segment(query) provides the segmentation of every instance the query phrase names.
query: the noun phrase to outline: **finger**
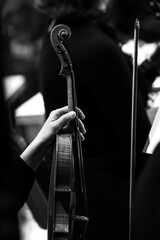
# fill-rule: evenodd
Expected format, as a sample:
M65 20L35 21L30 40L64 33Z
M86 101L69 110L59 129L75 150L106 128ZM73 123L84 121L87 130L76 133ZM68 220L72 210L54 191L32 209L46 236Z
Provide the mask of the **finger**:
M59 118L63 115L68 112L68 106L64 106L66 107L59 108L55 110L54 109L51 113L53 119L55 120ZM76 113L79 118L83 120L84 118L85 120L85 116L83 112L80 108L76 107Z
M86 131L85 127L83 123L79 118L78 121L78 126L81 133L84 134L86 133Z
M53 110L50 114L53 119L54 120L58 119L63 115L67 113L68 113L68 106L64 106L66 107L59 108L55 110Z
M85 119L85 116L83 112L80 108L76 107L76 112L78 117L83 120Z
M61 128L76 117L76 113L73 111L69 111L71 112L68 112L63 115L56 120L56 124L59 126L59 130Z
M81 132L79 133L80 135L80 140L83 141L85 140L85 138Z

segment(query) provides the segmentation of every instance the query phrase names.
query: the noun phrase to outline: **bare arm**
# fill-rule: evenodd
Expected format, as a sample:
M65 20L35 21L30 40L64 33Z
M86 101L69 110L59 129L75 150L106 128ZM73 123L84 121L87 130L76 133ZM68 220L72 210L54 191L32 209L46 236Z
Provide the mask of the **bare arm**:
M76 113L73 111L68 112L68 108L67 107L63 107L55 110L51 112L48 118L35 138L28 146L20 156L24 162L25 162L35 171L38 167L42 159L51 143L54 141L56 135L61 128L69 122L76 117ZM83 134L86 132L83 124L79 118L80 125L80 130L82 138L82 140L84 139ZM84 119L84 115L80 109L78 109L78 113L80 119Z

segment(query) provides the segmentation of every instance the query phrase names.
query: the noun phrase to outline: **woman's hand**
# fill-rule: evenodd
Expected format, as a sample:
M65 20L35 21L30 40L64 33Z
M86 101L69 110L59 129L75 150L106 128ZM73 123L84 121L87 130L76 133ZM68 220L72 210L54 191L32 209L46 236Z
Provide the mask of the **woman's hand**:
M36 138L41 142L43 142L48 145L54 140L55 136L59 131L60 130L72 120L76 117L76 113L73 111L68 112L68 107L64 107L52 111L49 116L47 120L45 122L43 126L38 134ZM79 125L79 130L81 135L81 139L84 140L84 138L83 134L87 133L86 132L84 125L81 120L83 120L85 117L82 111L78 108L77 109Z
M21 155L22 160L24 161L35 171L39 165L48 148L55 138L56 134L66 125L72 120L76 117L78 118L78 122L79 130L81 136L81 140L85 140L83 134L87 133L86 132L84 125L82 121L85 117L82 111L78 108L76 109L77 111L77 115L79 116L76 116L76 112L72 111L68 112L68 107L64 107L55 110L51 112L49 116L43 125L41 129L35 138L28 146Z

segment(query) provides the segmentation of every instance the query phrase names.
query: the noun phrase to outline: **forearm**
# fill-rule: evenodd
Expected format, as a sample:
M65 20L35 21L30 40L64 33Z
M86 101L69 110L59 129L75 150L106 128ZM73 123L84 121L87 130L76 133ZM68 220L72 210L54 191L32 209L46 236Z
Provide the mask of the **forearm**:
M38 140L36 137L28 146L21 155L22 156L20 156L23 161L29 166L31 167L33 171L37 171L36 170L41 162L42 159L46 151L46 147L47 148L45 144L43 142L43 144L39 141Z
M51 112L48 118L39 132L35 138L28 146L20 156L24 162L34 170L32 171L36 171L43 158L43 157L47 151L48 147L52 144L58 131L70 121L75 118L76 114L74 111L72 111L68 112L68 107L64 107L62 108L61 108ZM80 127L84 134L85 130L83 125L80 121ZM83 113L79 110L79 112L84 119L84 117Z

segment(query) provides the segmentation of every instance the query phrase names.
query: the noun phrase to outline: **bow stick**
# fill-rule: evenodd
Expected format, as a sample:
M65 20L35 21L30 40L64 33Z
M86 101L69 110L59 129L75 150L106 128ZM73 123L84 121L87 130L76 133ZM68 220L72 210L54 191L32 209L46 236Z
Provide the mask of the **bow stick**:
M130 159L130 180L129 199L129 240L133 239L132 238L132 213L133 203L132 205L133 199L133 189L135 178L135 172L136 152L136 131L137 111L137 88L138 70L138 66L137 62L138 54L138 46L139 32L140 24L138 19L135 20L134 31L134 45L133 64L132 84L132 97L131 116L131 132Z

